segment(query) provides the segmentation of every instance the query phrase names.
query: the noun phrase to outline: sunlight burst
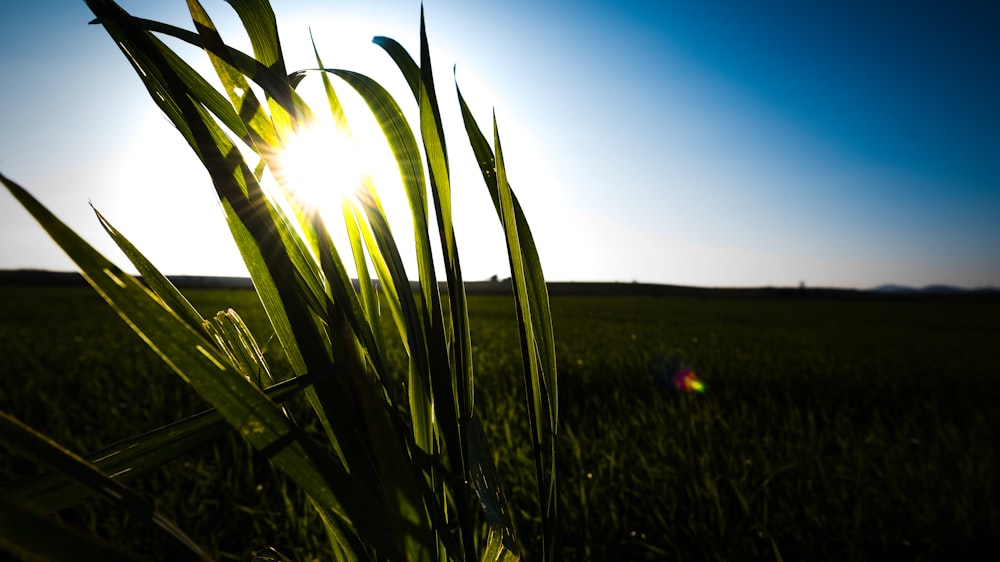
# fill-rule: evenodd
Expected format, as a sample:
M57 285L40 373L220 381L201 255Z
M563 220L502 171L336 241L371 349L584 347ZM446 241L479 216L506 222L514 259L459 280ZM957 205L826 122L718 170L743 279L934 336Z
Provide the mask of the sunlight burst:
M353 198L366 172L364 162L356 144L348 132L329 125L316 124L302 129L288 139L279 159L281 168L275 172L287 188L304 204L322 212L340 208L341 201L345 198Z

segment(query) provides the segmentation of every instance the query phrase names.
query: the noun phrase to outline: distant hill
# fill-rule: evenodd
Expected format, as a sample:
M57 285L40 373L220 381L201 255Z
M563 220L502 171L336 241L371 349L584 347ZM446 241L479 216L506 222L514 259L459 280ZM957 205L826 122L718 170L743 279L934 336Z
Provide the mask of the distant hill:
M886 284L869 290L873 292L894 294L913 294L917 293L932 294L953 294L970 292L970 290L958 287L947 285L930 285L918 288L908 286L893 284ZM996 289L979 289L971 292L982 291L991 291Z
M548 287L551 296L599 297L604 296L672 296L676 297L752 299L758 298L799 299L799 298L865 300L881 299L956 300L1000 300L1000 290L993 288L970 290L944 285L935 285L919 288L888 284L865 290L854 289L798 287L794 288L773 287L727 288L697 287L661 284L613 282L549 282ZM61 286L84 286L86 282L80 273L25 269L21 270L0 270L0 285ZM180 288L253 288L250 279L245 277L179 276L170 276L171 281ZM511 281L507 279L496 281L475 281L466 283L466 293L480 295L510 295L512 291ZM415 281L410 284L415 290L419 287Z

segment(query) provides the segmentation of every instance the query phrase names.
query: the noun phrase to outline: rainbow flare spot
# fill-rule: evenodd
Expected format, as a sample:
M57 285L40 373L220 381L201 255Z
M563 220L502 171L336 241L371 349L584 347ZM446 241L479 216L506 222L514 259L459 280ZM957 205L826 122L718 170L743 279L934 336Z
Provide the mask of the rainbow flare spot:
M673 377L674 386L678 391L685 392L696 392L703 393L705 390L705 385L698 379L696 374L692 370L685 368L680 368L675 373Z
M663 392L705 393L708 387L700 380L692 368L680 360L673 358L662 362L651 371L653 382Z

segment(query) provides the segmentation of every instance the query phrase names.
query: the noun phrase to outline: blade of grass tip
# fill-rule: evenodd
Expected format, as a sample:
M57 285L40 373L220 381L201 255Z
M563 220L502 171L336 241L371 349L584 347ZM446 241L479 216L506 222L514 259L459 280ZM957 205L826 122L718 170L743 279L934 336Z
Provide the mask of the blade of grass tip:
M382 36L375 36L372 41L386 51L397 65L403 74L408 84L415 99L419 99L420 93L420 70L416 63L403 46L394 39Z
M783 562L783 559L776 543L772 537L770 540L775 558L776 562Z
M236 12L250 39L255 58L277 75L287 77L287 71L281 48L275 15L268 0L227 0ZM295 107L291 111L270 95L267 96L272 118L279 136L294 130L294 123L302 118ZM291 94L291 87L286 78L281 95Z
M236 64L232 57L227 57L229 51L207 13L197 0L188 0L189 11L205 49L228 96L231 104L252 137L254 150L265 160L277 152L280 142L274 125L261 105L243 73L237 69Z
M125 552L91 538L41 515L37 511L0 494L0 550L5 550L31 559L48 560L72 560L84 562L137 562L144 559L134 554Z
M203 335L205 339L211 341L204 327L204 319L194 307L164 275L125 237L96 209L92 207L101 225L135 267L149 287L161 300L193 329Z
M506 232L514 231L520 246L520 253L525 262L529 264L524 280L527 287L528 300L518 302L518 316L523 328L525 320L534 325L533 330L538 336L536 347L541 353L537 361L529 358L530 350L522 332L522 345L526 378L532 369L542 368L542 379L536 383L526 380L526 385L536 387L544 385L548 409L549 431L551 436L549 472L555 474L555 439L558 429L557 377L555 367L555 356L547 291L536 249L527 222L514 194L509 190L511 211L504 215L498 184L498 166L492 150L475 121L459 88L458 95L467 133L489 191ZM548 504L553 505L555 494L555 479L553 478L547 492L540 488L540 499L548 498ZM537 464L540 487L544 479L544 470ZM526 318L521 311L522 307L535 312ZM540 426L534 426L533 435L538 437ZM541 416L542 412L533 409L532 413ZM529 391L529 396L535 396L535 391ZM540 422L542 418L537 416L536 421ZM554 535L554 516L552 531Z
M89 488L95 493L130 512L139 519L151 522L193 553L203 560L208 560L208 555L189 537L147 501L127 487L103 474L94 466L23 423L0 410L0 441L8 447L76 480Z
M556 357L548 294L539 256L528 224L522 209L513 190L509 190L512 203L517 237L521 245L521 253L527 266L526 280L529 287L530 307L536 312L531 315L531 320L536 324L535 331L539 336L538 341L544 373L543 379L549 403L549 422L554 431L558 429L558 399ZM469 139L480 166L481 172L504 228L508 228L501 213L501 206L497 181L497 168L492 149L475 120L459 89L458 95L464 122Z
M335 127L349 137L353 136L352 132L345 113L327 72L320 72L321 78L327 100L334 122ZM325 68L314 39L311 28L310 27L309 34L311 43L317 64L317 68L321 69ZM304 76L304 71L299 75Z

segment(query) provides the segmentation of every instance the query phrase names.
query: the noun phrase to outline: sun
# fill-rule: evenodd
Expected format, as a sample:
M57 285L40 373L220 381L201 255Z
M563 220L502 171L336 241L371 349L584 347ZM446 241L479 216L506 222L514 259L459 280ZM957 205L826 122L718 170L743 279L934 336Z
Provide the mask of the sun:
M367 172L363 156L350 132L320 121L300 128L297 132L287 138L273 171L278 179L301 203L322 213L340 208L344 198L353 198L360 187Z

